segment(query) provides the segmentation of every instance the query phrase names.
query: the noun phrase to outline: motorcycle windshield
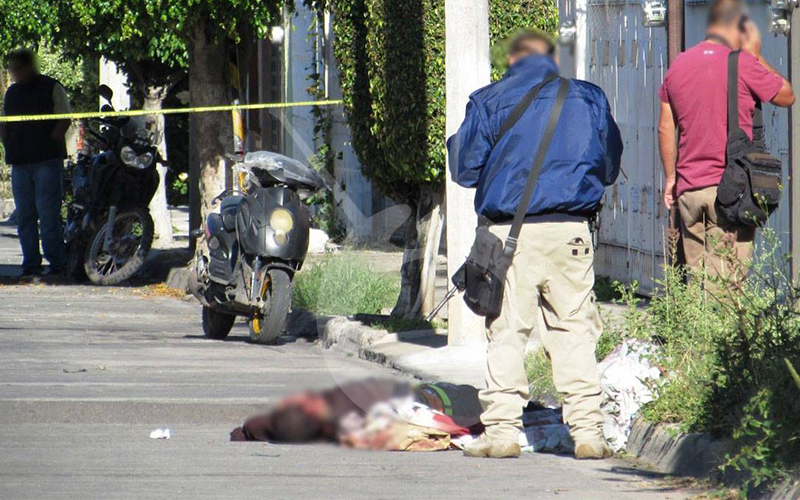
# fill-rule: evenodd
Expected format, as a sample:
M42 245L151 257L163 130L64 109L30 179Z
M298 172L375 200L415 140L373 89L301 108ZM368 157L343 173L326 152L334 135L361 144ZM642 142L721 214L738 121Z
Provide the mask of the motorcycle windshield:
M157 118L152 114L147 116L138 116L132 117L120 128L120 132L127 142L136 146L147 147L159 143L161 139L162 131Z
M328 187L319 173L307 166L301 162L277 153L266 151L258 151L247 153L244 158L243 165L247 170L256 169L264 171L277 181L284 184L305 187L315 190Z

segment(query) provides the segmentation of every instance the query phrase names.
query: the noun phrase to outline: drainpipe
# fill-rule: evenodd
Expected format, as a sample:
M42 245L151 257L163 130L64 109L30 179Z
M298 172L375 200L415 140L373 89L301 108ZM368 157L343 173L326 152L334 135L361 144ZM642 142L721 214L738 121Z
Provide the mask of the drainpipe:
M684 48L684 0L668 0L667 7L667 27L668 49L668 63L670 66ZM669 216L669 226L668 233L670 237L678 241L678 246L676 258L677 262L670 262L673 264L679 264L685 261L679 237L679 226L680 228L679 214L674 206L670 209ZM672 253L670 250L668 258L671 260Z
M671 65L675 58L683 51L684 45L684 0L668 0L667 9L668 33L668 62Z
M800 105L793 105L790 110L789 149L790 194L789 198L790 210L791 273L793 282L797 282L800 277L800 174L800 123ZM789 78L794 88L800 81L800 10L794 9L790 13L791 27L788 35L789 39Z

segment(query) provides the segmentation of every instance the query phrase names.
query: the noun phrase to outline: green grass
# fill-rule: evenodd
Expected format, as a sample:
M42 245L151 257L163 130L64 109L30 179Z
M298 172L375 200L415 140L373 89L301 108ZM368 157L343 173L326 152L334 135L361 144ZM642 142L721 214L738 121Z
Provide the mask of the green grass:
M531 394L531 400L540 402L549 401L555 401L559 404L563 404L563 398L554 387L552 375L552 365L543 348L539 348L528 355L525 361L525 366Z
M552 364L542 347L528 354L525 361L526 372L531 392L531 399L537 401L555 401L563 404L563 398L554 387L552 376ZM616 330L606 328L598 340L595 353L598 362L603 360L612 350L622 342L623 338Z
M622 299L622 295L619 289L619 283L606 276L596 276L594 286L594 290L597 300L601 302L613 302Z
M352 315L358 313L377 314L383 309L395 305L400 288L399 279L395 277L376 273L366 267L353 256L344 254L326 257L320 262L298 273L295 279L293 298L293 308L307 310L316 314L329 315Z

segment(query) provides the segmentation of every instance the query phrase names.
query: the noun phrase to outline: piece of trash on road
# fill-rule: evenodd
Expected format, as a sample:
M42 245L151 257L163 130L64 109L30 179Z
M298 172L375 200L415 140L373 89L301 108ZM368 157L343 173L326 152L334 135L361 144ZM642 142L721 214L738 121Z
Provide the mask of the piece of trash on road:
M157 429L151 432L150 437L152 439L170 439L171 436L170 429L166 428L164 429Z
M67 368L63 369L63 372L68 374L81 373L87 372L87 369L83 368L77 369L65 369Z

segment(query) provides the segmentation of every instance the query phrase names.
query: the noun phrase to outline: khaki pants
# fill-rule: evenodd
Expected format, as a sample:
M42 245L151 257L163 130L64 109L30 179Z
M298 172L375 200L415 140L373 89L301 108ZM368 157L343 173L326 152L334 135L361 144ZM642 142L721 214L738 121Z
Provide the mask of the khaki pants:
M484 412L481 418L489 437L516 441L522 426L522 410L529 398L529 387L524 366L524 353L526 344L539 314L543 315L546 331L541 332L542 342L552 362L556 390L565 395L564 418L576 443L598 444L603 442L603 416L600 410L601 394L595 356L596 341L602 328L593 293L594 275L591 236L586 222L540 222L523 225L517 251L507 277L502 314L489 325L489 341L487 350L486 389L479 393ZM493 226L491 231L503 239L507 236L510 225Z
M717 186L685 192L678 199L677 204L681 219L681 231L685 256L688 266L697 271L705 269L710 277L724 276L733 272L738 275L745 275L747 270L742 267L751 257L755 232L755 228L726 228L720 226L714 204L717 192Z

